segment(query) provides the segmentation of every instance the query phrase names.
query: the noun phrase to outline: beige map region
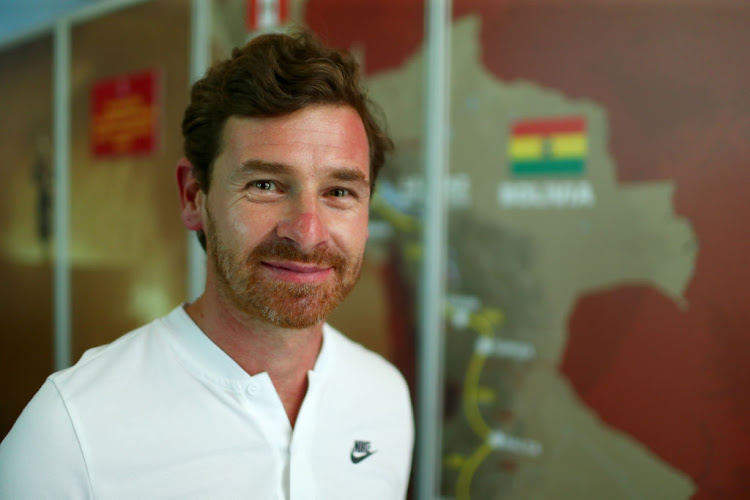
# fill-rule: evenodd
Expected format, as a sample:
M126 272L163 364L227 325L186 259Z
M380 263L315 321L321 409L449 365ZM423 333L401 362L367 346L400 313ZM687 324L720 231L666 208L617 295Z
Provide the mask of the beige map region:
M530 261L528 281L538 290L536 303L523 306L534 308L534 322L523 322L511 307L486 302L492 297L477 296L484 307L500 308L507 321L496 329L495 336L532 346L533 358L521 364L520 375L513 380L511 396L486 394L475 419L484 420L490 429L502 431L500 443L527 443L528 447L516 446L516 453L491 448L479 437L455 431L456 422L446 423L443 448L459 465L471 462L471 498L538 499L561 498L592 499L689 498L695 489L690 478L663 461L635 439L605 424L579 400L557 369L568 338L567 322L578 296L624 284L649 284L685 307L684 291L692 276L698 243L688 221L675 215L672 204L674 185L669 181L624 185L617 184L614 162L607 151L609 128L605 110L592 101L570 99L558 92L525 81L501 82L481 67L478 17L463 17L452 26L451 176L464 174L471 179L470 215L526 242L529 251L522 256ZM586 174L573 181L584 188L584 203L576 203L576 196L547 205L503 206L499 193L503 185L519 181L510 177L507 159L508 128L515 119L559 116L585 116L589 145ZM380 74L369 82L374 99L383 106L397 146L412 145L422 137L423 57L421 51L395 71ZM507 373L502 364L486 362L480 378L484 388L498 386ZM466 357L458 358L450 349L446 364L448 383L454 373L468 373ZM500 455L517 463L513 472L483 465ZM513 414L513 425L493 417L502 407L492 408L492 401L504 403ZM481 250L484 243L468 240L456 229L449 236L452 246L472 244ZM550 179L530 179L533 188L543 191ZM469 346L477 332L463 331L449 335L465 335ZM492 269L487 269L483 279L496 279ZM489 286L500 289L506 284L500 279ZM500 254L493 256L499 268L505 256ZM441 494L452 498L457 492L444 490ZM472 263L458 262L459 269Z

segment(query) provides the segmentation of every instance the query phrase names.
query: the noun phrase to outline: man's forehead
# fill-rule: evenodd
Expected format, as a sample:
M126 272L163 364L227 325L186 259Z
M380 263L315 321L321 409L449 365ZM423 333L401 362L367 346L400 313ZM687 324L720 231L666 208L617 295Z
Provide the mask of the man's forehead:
M370 169L369 144L362 120L352 107L337 105L307 106L293 113L274 117L249 117L234 115L226 120L222 133L222 146L218 156L224 156L236 168L246 173L250 170L281 174L289 174L301 167L314 163L319 173L326 175L325 169L337 170L335 176L345 180L341 174L348 168L361 171L359 176L369 183Z
M349 134L360 132L366 137L366 132L363 120L359 114L353 107L343 104L313 104L285 114L273 116L254 116L232 115L227 118L222 130L226 134L227 130L235 131L239 128L248 128L256 133L265 131L276 132L298 130L310 135Z
M366 145L369 151L369 142L363 121L355 109L349 106L339 105L311 105L291 113L272 117L253 117L234 115L227 118L221 130L223 146L228 146L230 141L249 141L261 144L282 140L292 140L296 142L313 144L342 142L349 143L353 146Z

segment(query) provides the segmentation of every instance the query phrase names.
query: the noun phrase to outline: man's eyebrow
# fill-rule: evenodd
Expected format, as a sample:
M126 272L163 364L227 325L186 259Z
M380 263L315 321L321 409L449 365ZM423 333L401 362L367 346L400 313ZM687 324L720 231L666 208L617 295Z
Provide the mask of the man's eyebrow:
M241 168L237 171L237 175L244 176L255 174L290 175L294 172L294 168L284 163L272 162L268 162L256 159L251 159L242 163ZM327 175L332 178L344 182L355 182L364 184L368 186L370 183L367 175L355 168L349 167L339 167L335 168L331 168Z
M342 181L350 181L357 182L365 184L369 186L369 181L366 175L359 170L354 168L343 167L341 168L336 168L331 170L330 175L334 179Z
M255 159L244 161L238 173L242 175L262 173L269 174L276 174L278 175L289 174L293 171L292 167L282 163L264 161Z

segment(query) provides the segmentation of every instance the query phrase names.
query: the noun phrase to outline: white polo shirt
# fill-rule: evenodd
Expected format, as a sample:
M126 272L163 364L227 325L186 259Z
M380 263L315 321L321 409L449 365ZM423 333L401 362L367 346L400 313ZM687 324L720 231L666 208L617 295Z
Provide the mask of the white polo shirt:
M400 373L384 359L351 341L326 324L322 348L313 370L308 372L308 389L293 430L267 372L250 376L200 330L180 306L171 313L104 346L87 351L75 366L52 375L37 393L0 446L0 498L195 499L403 499L408 482L413 442L413 419L408 389Z

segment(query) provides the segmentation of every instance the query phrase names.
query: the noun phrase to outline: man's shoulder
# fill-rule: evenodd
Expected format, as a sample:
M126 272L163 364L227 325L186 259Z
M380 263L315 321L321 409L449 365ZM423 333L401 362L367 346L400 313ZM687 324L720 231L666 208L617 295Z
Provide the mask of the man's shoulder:
M333 358L332 363L335 367L336 372L334 376L340 383L351 386L366 387L379 387L391 394L395 390L408 394L408 387L402 374L395 366L381 355L352 340L330 325L326 325L325 336L325 341L332 343Z
M400 378L400 372L386 359L382 355L371 350L351 339L331 325L325 324L325 341L331 342L339 364L354 365L398 375Z
M110 343L88 349L73 366L50 375L49 380L56 386L63 396L71 392L77 392L79 388L91 387L91 384L99 385L105 380L111 382L115 379L132 376L133 363L146 360L157 351L161 350L164 342L164 330L168 329L166 320L169 316L156 319L121 336Z

